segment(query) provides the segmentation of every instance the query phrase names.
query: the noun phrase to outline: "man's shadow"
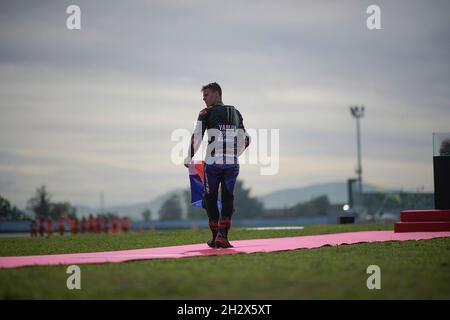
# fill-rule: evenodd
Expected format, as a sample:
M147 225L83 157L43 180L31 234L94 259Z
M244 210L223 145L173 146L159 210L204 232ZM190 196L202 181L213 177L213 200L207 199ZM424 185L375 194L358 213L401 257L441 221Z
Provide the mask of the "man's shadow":
M228 248L212 248L205 244L205 249L197 250L186 251L184 254L193 253L199 253L202 255L217 255L232 254L245 253L244 251L238 250L244 248L249 247L251 246L243 246ZM253 245L250 247L261 247L264 245Z

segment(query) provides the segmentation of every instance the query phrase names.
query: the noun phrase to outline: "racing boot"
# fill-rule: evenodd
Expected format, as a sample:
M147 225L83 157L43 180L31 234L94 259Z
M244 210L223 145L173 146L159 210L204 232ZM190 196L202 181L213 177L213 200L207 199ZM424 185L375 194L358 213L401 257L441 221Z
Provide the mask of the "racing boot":
M218 231L219 224L217 220L214 220L210 219L208 225L209 223L209 227L212 233L212 239L208 240L207 243L209 247L214 248L215 246L215 241Z
M229 248L233 247L228 240L228 232L231 226L231 218L221 218L219 221L218 226L218 230L217 235L215 239L215 247L218 248Z

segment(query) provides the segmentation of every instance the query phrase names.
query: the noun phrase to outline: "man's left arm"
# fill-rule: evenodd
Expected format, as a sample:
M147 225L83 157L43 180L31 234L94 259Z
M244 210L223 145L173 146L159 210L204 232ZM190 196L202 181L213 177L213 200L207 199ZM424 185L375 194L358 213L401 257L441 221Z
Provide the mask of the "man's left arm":
M194 130L194 131L191 137L189 149L188 154L184 162L185 167L189 168L189 164L192 160L192 159L199 148L203 139L204 134L206 130L207 125L206 120L207 113L208 111L206 107L205 109L201 110L198 117Z
M245 128L243 121L243 117L239 111L237 111L237 112L239 119L239 123L238 128L239 132L238 139L238 156L240 156L245 150L249 145L251 141L250 137L246 131Z

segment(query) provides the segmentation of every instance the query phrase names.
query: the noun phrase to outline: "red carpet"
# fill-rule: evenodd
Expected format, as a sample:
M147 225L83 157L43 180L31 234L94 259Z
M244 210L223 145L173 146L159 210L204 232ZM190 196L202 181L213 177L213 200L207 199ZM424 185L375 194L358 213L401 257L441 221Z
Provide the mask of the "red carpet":
M114 263L138 260L180 258L184 258L200 256L210 256L227 254L250 253L261 253L300 249L307 249L346 244L392 241L421 240L444 237L450 237L450 232L433 232L395 233L392 231L366 231L362 232L343 233L307 236L262 239L231 241L235 248L223 249L214 249L210 248L205 244L199 244L154 248L104 252L81 253L27 256L0 257L0 268L11 268L29 266L64 265L102 263Z

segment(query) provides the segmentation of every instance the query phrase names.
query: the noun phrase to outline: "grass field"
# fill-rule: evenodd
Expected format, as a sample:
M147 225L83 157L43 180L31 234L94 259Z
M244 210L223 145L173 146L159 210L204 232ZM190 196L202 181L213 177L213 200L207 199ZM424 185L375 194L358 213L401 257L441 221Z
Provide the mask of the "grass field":
M81 290L68 290L66 286L66 266L32 267L13 269L0 269L0 299L296 299L450 299L450 237L429 240L347 245L306 250L265 253L141 261L113 264L81 265ZM198 243L204 242L210 235L209 229L192 230L160 231L111 235L104 234L71 236L48 238L0 238L0 256L83 252L131 249ZM235 228L231 231L231 240L293 236L367 230L389 230L394 227L390 224L358 224L354 225L323 225L305 226L304 230L251 231ZM381 290L368 290L366 286L367 275L366 270L369 265L378 265L381 269Z

